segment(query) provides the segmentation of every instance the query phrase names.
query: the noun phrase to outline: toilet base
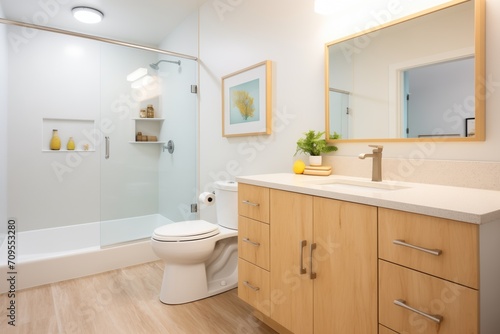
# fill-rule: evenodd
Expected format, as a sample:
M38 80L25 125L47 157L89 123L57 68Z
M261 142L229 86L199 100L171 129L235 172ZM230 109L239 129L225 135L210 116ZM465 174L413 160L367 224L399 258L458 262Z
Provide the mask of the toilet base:
M167 304L182 304L202 299L225 292L237 287L237 270L228 277L215 279L207 283L207 279L205 263L194 265L184 265L166 264L165 267L162 285L159 298L162 303Z

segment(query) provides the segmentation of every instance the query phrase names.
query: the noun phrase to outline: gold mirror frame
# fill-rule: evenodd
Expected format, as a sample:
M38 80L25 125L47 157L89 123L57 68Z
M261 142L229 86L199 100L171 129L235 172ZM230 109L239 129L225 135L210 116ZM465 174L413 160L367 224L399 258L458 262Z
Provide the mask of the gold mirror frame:
M325 44L325 135L327 142L331 143L356 142L427 142L454 142L485 141L485 103L487 93L485 75L485 43L486 28L485 19L486 15L485 4L485 0L455 0L388 23L384 24L372 29L363 31ZM474 50L475 56L474 60L475 118L475 128L476 132L474 137L435 137L413 138L388 138L358 139L329 139L330 132L329 93L330 89L329 84L329 47L335 44L371 33L429 14L464 3L474 1Z

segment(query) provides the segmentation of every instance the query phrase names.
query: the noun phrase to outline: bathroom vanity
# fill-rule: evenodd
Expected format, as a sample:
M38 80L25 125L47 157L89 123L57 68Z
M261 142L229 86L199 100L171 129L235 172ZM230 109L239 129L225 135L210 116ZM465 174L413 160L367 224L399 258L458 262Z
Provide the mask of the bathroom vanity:
M281 332L304 333L496 333L500 331L500 260L500 192L477 189L395 182L373 182L366 179L337 176L322 177L290 174L269 174L238 177L239 241L239 297L254 307L264 320Z

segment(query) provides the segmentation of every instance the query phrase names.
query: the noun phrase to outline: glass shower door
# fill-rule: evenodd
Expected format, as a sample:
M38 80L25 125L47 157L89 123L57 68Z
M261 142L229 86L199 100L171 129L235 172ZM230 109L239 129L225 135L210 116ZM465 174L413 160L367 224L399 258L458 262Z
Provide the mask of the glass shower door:
M152 52L113 45L103 44L101 48L101 111L100 119L101 193L101 247L140 239L149 238L156 227L172 222L185 219L183 208L189 206L196 194L197 136L197 95L190 93L190 85L195 84L197 77L197 62L182 59L180 64L174 63L180 60ZM140 111L150 106L154 107L154 117L141 118ZM170 139L174 142L174 150L172 154L164 147ZM157 70L149 66L164 58L173 61L160 63Z

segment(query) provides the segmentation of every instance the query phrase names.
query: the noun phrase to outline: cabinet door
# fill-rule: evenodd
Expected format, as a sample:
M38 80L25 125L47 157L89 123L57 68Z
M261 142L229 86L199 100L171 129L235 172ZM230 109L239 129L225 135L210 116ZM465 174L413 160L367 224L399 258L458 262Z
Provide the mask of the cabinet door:
M310 270L309 265L309 247L312 240L313 214L312 196L276 190L271 189L270 198L271 207L270 214L271 264L270 269L271 291L271 318L292 332L303 334L312 333L313 327L312 319L313 311L313 281L309 277ZM306 273L301 273L301 265L306 268ZM303 248L302 244L303 240L307 243Z
M377 333L378 329L377 308L377 208L369 206L323 198L314 197L314 241L317 247L313 254L313 262L316 274L314 282L314 325L315 333L357 333L362 334Z

